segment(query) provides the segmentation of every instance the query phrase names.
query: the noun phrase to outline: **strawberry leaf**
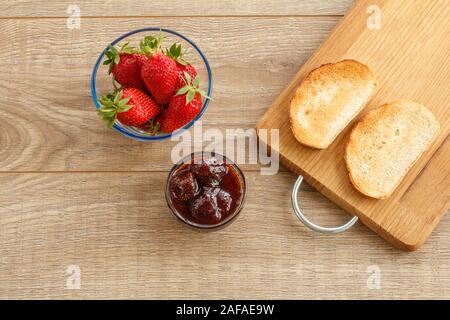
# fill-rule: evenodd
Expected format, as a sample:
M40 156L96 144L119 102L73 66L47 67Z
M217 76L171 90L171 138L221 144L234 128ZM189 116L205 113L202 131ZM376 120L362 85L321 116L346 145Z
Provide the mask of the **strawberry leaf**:
M155 123L155 119L151 119L145 124L145 128L144 130L149 133L149 134L154 136L163 134L165 133L160 130L160 123Z
M175 95L177 96L179 95L186 94L186 105L190 103L195 97L196 94L198 94L202 97L207 98L205 99L210 99L203 90L199 89L200 80L200 76L198 74L192 82L192 80L191 76L186 72L184 72L184 76L186 84L186 85L181 88L177 91Z
M121 107L120 107L118 111L118 113L126 112L130 110L133 106L131 105L125 105Z
M190 85L192 81L192 79L190 75L185 71L182 73L184 74L184 78L185 78L188 85Z
M212 100L212 98L206 94L206 92L202 90L197 90L197 93L200 94L201 97L209 100Z
M114 97L113 104L116 104L114 105L118 104L119 101L122 93L119 91L117 91Z
M131 98L132 97L126 97L117 102L120 105L124 105L128 103ZM119 91L120 94L119 97L123 94L121 93L123 92Z
M186 66L190 64L190 63L186 61L183 57L183 52L181 44L173 43L169 49L166 49L165 54L180 64L184 66Z
M210 99L210 97L206 95L206 92L204 90L198 89L197 92L198 93L203 97Z
M156 53L157 52L161 49L161 45L164 38L161 32L158 36L159 37L150 36L152 35L145 36L143 40L140 43L140 48L141 52L147 55L151 55Z
M176 60L179 64L180 64L184 66L187 66L191 64L185 60L181 57Z
M122 100L123 90L115 90L113 93L102 96L99 100L100 104L101 104L101 108L97 111L99 116L104 120L108 128L112 127L117 117L117 113L126 112L134 106L127 103L130 101L131 97L124 97Z
M186 95L186 105L187 105L195 98L195 94L196 94L195 90L189 90Z
M201 76L197 75L194 80L192 84L193 86L197 88L199 86L200 82L200 77Z
M180 95L184 94L191 89L190 88L187 84L186 86L185 86L181 88L177 91L176 95Z
M138 53L139 53L139 49L138 51L135 47L130 46L129 43L125 43L121 48L120 52L123 53L131 54Z
M105 54L107 58L103 63L103 65L109 65L108 75L109 74L111 74L113 66L116 64L120 63L120 54L119 52L114 46L110 45L109 44L108 49L105 53Z
M113 126L116 119L116 116L114 116L107 119L109 120L106 120L107 124L108 129L109 128L113 128L111 127Z

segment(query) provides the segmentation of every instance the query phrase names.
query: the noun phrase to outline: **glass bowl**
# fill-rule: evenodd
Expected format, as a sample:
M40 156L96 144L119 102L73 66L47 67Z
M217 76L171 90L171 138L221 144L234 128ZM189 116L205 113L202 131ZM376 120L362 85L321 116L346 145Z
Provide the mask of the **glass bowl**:
M235 220L242 210L246 201L247 193L247 187L244 174L236 164L228 158L217 153L203 152L196 152L185 157L175 164L170 171L166 181L165 192L166 201L168 206L176 218L188 226L198 230L203 230L208 231L218 230L228 225ZM192 163L194 159L206 159L212 156L222 160L231 167L239 181L239 184L241 188L241 193L240 202L236 207L233 213L232 213L224 219L215 224L203 224L193 221L182 214L174 205L170 195L169 184L170 181L173 176L183 165Z
M187 49L184 58L192 64L196 69L200 77L200 88L206 91L207 96L211 97L212 91L212 74L210 66L206 58L202 52L194 42L180 33L168 29L152 28L142 28L124 34L112 42L111 45L123 44L128 42L132 46L138 47L141 40L147 35L157 36L161 32L164 37L163 44L163 48L169 47L172 43L180 43L183 49ZM102 65L106 56L105 54L108 49L109 44L99 56L92 71L91 80L91 94L95 108L98 110L101 106L98 100L101 96L110 92L113 88L111 75L108 75L108 66ZM196 117L183 127L169 134L153 135L137 128L121 124L118 120L114 123L113 128L122 134L130 138L141 141L157 141L167 139L181 131L180 129L188 129L203 115L209 103L209 99L204 99L203 104L199 113Z

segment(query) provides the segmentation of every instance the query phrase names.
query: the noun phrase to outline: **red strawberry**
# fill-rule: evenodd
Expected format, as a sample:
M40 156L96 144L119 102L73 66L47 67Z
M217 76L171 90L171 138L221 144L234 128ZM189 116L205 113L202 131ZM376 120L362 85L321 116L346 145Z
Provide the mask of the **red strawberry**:
M122 90L117 90L114 94L101 97L100 102L102 106L98 111L99 115L106 121L108 127L112 127L116 118L124 125L135 126L141 126L151 119L157 116L161 112L161 107L153 101L153 99L142 91L135 88L126 88Z
M141 77L145 84L145 85L158 104L167 104L176 91L176 86L178 79L176 62L171 58L163 54L161 50L162 35L157 38L148 35L141 43L141 51L147 55L148 55L148 61L144 63L141 69Z
M178 73L178 81L176 86L176 90L177 90L185 86L186 85L186 81L184 76L184 72L185 72L193 79L195 79L197 75L197 72L193 66L189 64L190 65L184 65L177 63Z
M185 71L193 79L195 79L197 75L196 69L188 62L183 58L183 54L181 46L175 43L168 49L166 49L166 55L174 59L177 63L177 67L178 81L176 87L176 91L187 84L184 75Z
M170 58L161 53L157 53L150 58L148 63L144 64L141 70L141 76L147 88L158 103L162 104L166 104L175 93L176 85L178 80L177 75L176 63Z
M109 58L102 64L110 66L109 71L110 75L112 73L116 81L124 87L134 87L142 90L145 88L144 83L141 78L141 66L144 61L145 63L146 56L138 53L135 49L128 46L126 43L119 51L111 45L105 55Z
M188 123L196 117L200 111L203 103L202 97L208 98L202 90L198 89L199 79L198 75L192 83L190 76L185 72L185 77L187 81L187 85L178 90L177 94L171 98L167 109L160 121L161 121L161 131L168 133L172 132Z
M162 119L161 126L161 131L168 133L170 133L183 126L190 122L199 112L201 108L202 104L202 99L200 94L196 94L192 101L186 105L186 94L171 97L167 111L165 115Z

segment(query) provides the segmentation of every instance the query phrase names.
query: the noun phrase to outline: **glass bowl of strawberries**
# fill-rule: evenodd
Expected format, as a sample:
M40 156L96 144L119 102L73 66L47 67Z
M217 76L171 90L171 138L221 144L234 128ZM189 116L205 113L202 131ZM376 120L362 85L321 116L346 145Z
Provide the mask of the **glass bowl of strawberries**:
M91 78L91 90L92 98L98 114L104 121L107 127L113 128L128 137L141 141L154 141L166 139L179 132L192 126L204 113L209 103L212 90L212 72L206 57L194 42L180 33L168 29L150 28L143 28L126 33L115 40L105 48L98 58L94 67Z

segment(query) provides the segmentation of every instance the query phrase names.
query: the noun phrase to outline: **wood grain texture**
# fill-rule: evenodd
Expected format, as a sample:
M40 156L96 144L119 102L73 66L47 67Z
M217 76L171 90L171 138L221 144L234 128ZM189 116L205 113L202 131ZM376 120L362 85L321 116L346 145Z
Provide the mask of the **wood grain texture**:
M145 144L132 141L103 128L93 109L89 87L89 76L97 55L109 41L128 30L148 26L163 26L182 32L197 42L212 63L215 83L212 103L204 118L206 128L251 128L292 78L298 69L321 43L349 6L351 0L265 1L190 1L196 8L195 18L172 18L186 14L176 8L184 1L120 1L125 4L119 12L113 8L118 2L106 1L78 1L82 15L81 30L67 30L66 23L68 1L0 1L3 10L0 14L0 96L0 186L0 298L308 298L312 299L375 298L450 298L450 259L449 218L445 217L427 244L418 252L406 254L388 246L360 223L347 233L330 237L312 233L298 223L290 208L289 193L296 175L284 171L271 178L258 175L259 166L243 166L249 186L249 196L242 215L226 229L213 233L198 233L184 227L171 216L163 199L162 187L171 164L169 155L173 143ZM348 218L344 211L305 184L300 200L302 206L319 224L336 225L344 223ZM81 290L66 290L67 267L74 264L81 267ZM381 290L367 289L368 266L378 266L381 271ZM421 192L419 187L408 193L413 197ZM438 174L429 179L442 179Z
M291 83L258 124L259 128L280 128L280 151L284 164L294 171L305 175L306 179L324 194L349 212L360 217L366 225L397 247L408 250L415 250L422 245L450 206L450 145L448 138L450 131L450 110L448 106L450 95L448 88L450 81L450 63L448 59L450 26L448 19L450 8L447 1L360 1L338 26L328 39L296 75ZM294 91L308 72L324 63L338 61L344 59L354 59L368 64L378 79L377 91L362 113L388 102L398 99L407 99L419 102L429 108L442 126L439 134L425 154L414 165L391 196L383 200L372 199L357 192L350 184L343 158L345 143L352 124L343 131L329 148L319 151L302 146L295 139L287 126L289 101ZM370 30L367 26L367 6L377 4L382 11L382 26L380 30Z
M450 219L444 220L428 245L418 252L406 254L388 246L377 236L360 224L348 232L335 236L321 235L311 232L299 224L292 212L286 190L290 188L296 178L290 173L283 173L273 177L264 177L256 173L247 173L249 200L238 219L231 226L217 232L203 233L186 228L172 216L166 205L161 186L165 184L166 173L84 173L24 174L0 173L0 244L0 298L251 298L357 298L450 298L449 274L450 237L447 231L450 227ZM302 189L301 205L317 221L326 225L338 225L346 219L345 214L307 186ZM66 290L67 265L78 265L81 269L81 290ZM377 265L381 270L381 290L367 289L367 267Z
M37 20L0 20L0 28L5 36L0 38L0 45L6 49L0 53L0 73L5 74L0 79L0 94L3 98L0 115L5 120L0 128L0 171L62 171L167 170L170 166L170 150L176 142L152 143L145 144L133 141L107 129L97 116L90 94L90 75L98 55L108 43L127 31L147 26L162 26L173 29L187 35L199 45L211 63L214 81L213 100L203 118L205 128L251 128L264 113L268 105L275 98L296 72L297 66L304 62L337 22L339 18L273 18L221 19L213 18L180 20L175 18L153 19L89 19L80 30L72 31L65 28L65 19ZM298 43L296 54L292 55L292 43Z
M24 0L4 1L0 17L66 17L69 5L79 5L82 17L145 16L149 17L162 16L237 16L274 15L288 16L303 15L343 15L351 5L352 0L333 0L329 1L315 0L279 0L275 1L255 0L238 1L230 0L211 1L207 0L198 0L192 1L184 0L172 1L156 0L148 1L130 0L120 1L94 0L80 0L76 1L62 0L41 1Z

